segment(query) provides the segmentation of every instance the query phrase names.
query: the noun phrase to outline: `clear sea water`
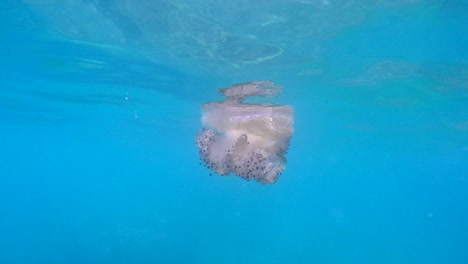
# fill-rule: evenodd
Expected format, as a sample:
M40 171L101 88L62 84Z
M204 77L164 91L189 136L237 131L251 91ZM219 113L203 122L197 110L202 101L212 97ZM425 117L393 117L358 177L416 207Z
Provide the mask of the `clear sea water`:
M0 263L253 263L425 263L468 264L468 3L463 0L348 0L240 0L236 1L194 0L2 0L0 8ZM214 90L253 80L270 80L286 88L274 101L294 106L295 130L288 156L287 167L277 184L263 185L234 177L209 176L209 171L200 165L194 136L201 127L199 104L222 99Z

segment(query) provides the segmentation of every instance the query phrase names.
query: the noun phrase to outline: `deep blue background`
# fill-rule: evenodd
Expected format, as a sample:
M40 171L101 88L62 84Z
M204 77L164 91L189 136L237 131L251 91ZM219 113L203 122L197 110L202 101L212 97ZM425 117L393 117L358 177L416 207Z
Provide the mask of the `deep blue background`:
M359 5L350 10L335 8L342 15L351 15L361 8L367 11L350 26L333 28L322 37L269 39L286 50L281 57L259 64L242 64L235 51L230 58L220 52L210 61L199 61L198 55L176 56L171 49L171 34L166 35L166 46L160 49L143 45L146 29L114 7L101 12L107 17L111 16L126 36L126 45L119 46L107 39L94 40L70 34L56 23L63 20L43 11L55 4L40 5L35 1L7 1L0 5L0 263L361 263L468 263L468 58L467 5L462 1L422 1L368 10ZM286 88L276 101L294 106L296 116L295 131L288 157L287 169L275 185L267 186L233 177L208 176L210 172L199 165L194 136L200 127L199 104L219 99L214 90L237 83L257 79L270 79ZM82 1L99 9L106 9L106 1ZM84 9L75 11L87 23ZM331 8L318 9L317 14L328 14ZM246 27L245 32L255 34L255 28ZM203 50L199 43L193 46L189 48ZM79 2L64 1L66 7ZM202 34L204 28L190 34ZM231 31L244 31L241 26Z

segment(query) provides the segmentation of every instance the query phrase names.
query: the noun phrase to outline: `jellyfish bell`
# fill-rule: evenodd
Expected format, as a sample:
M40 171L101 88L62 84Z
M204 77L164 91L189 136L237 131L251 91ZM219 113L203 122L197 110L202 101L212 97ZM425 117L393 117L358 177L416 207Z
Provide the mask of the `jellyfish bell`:
M276 182L285 168L286 160L285 155L289 147L289 143L293 132L293 110L291 106L270 104L257 104L243 103L244 99L251 96L272 97L281 92L282 88L269 81L254 81L235 85L217 91L227 98L223 101L207 103L202 105L202 115L201 122L204 127L196 136L196 143L199 149L200 158L207 167L219 175L225 176L232 173L246 180L254 180L263 184L271 184Z

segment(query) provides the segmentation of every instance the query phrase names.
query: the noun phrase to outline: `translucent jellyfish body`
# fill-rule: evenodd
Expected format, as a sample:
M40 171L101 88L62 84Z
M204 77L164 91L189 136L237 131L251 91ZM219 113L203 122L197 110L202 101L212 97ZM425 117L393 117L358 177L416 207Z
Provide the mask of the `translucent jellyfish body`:
M276 182L285 168L286 160L285 155L289 147L289 143L293 132L293 110L291 106L268 104L253 104L241 102L246 98L252 96L272 97L281 92L282 88L269 81L254 81L235 85L217 91L228 98L223 101L202 104L202 115L201 122L204 127L196 136L196 143L198 147L201 161L210 169L219 175L226 176L232 173L246 180L254 180L263 184L272 184Z

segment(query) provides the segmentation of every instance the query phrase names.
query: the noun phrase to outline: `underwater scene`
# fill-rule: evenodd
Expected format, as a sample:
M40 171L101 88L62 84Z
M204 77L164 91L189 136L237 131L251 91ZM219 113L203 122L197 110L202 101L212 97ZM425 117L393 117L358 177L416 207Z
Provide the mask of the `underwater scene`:
M0 11L0 264L124 263L243 264L317 263L332 264L468 264L468 0L43 0L1 0Z

